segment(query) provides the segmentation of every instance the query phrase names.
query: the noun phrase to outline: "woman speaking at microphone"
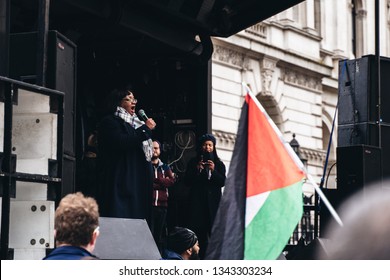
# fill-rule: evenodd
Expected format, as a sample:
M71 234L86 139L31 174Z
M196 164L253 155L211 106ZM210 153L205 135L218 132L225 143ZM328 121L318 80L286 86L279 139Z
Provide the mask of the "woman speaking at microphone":
M153 153L152 132L156 125L153 119L143 116L144 121L140 120L135 113L137 100L131 90L115 90L109 94L108 105L111 109L109 114L101 120L98 130L98 162L99 194L98 198L101 217L111 217L141 219L145 219L149 222L151 214L152 188L152 171L151 158Z

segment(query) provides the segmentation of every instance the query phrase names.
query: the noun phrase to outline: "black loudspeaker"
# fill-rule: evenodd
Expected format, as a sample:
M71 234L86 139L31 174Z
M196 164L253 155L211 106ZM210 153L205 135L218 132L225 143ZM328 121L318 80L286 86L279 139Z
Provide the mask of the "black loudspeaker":
M369 186L373 183L382 181L382 151L380 148L366 145L356 145L352 146L337 147L337 189L324 189L323 192L335 210L337 211L341 204L352 195L359 191L364 190L364 188ZM320 199L320 236L324 237L327 232L327 228L329 224L335 221L325 204Z
M368 55L361 58L352 60L343 60L339 62L339 100L338 125L352 124L366 122L378 122L378 106L379 100L377 86L377 63L375 55ZM384 57L380 57L381 75L381 116L382 122L390 123L390 80L388 77L390 69L390 58Z
M139 219L109 218L107 217L100 217L99 221L100 233L93 253L100 259L133 260L156 260L161 259L161 256L146 221Z
M58 90L65 93L64 104L64 152L68 155L75 156L75 125L76 79L76 62L77 50L76 45L64 36L56 31L49 31L48 36L48 42L46 80L46 87ZM34 84L36 83L37 36L37 32L29 32L27 33L19 33L11 34L10 39L10 67L9 73L11 78Z
M365 122L366 123L347 124L338 126L338 147L344 147L358 145L362 145L379 146L379 129L377 124Z
M62 185L60 197L62 197L70 193L71 193L75 192L76 162L75 158L64 155L63 158L63 168L62 181ZM92 186L95 187L97 186Z
M342 201L351 195L374 182L378 182L382 180L381 155L381 148L363 145L356 145L358 146L340 147L337 148L337 184L338 198Z
M56 31L49 31L48 36L46 80L46 87L58 90L64 92L64 113L63 136L63 144L64 156L62 172L62 182L61 197L69 193L74 192L75 184L75 123L76 117L75 113L76 93L76 62L77 50L76 45L64 36ZM10 39L10 65L12 65L9 71L11 78L34 84L36 84L37 46L37 32L30 32L26 33L19 33L11 34ZM51 107L55 109L56 104L51 104Z
M381 139L382 163L381 164L383 178L390 177L390 124L386 123L382 124L380 128L381 132L379 133L379 128L378 124L366 122L367 123L360 123L344 125L338 125L338 147L345 147L359 145L364 145L376 147L379 147L379 134Z

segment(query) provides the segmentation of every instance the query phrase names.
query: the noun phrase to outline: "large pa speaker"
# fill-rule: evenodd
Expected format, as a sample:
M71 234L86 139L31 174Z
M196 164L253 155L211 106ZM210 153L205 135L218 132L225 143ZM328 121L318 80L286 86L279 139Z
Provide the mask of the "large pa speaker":
M366 122L376 122L379 120L378 115L378 110L377 106L379 101L377 86L377 63L375 55L367 55L358 59L350 60L343 60L339 62L339 100L338 125L352 124ZM390 58L384 57L380 57L381 77L381 121L390 123L390 80L388 77L390 69Z
M337 150L337 183L338 197L340 200L344 200L351 195L372 183L382 181L381 154L381 148L363 145L356 145L358 146L338 147Z
M338 147L344 147L360 145L366 145L368 146L379 147L379 136L381 139L382 163L381 165L383 178L390 177L390 124L384 122L380 127L380 134L378 124L371 122L364 122L366 123L361 123L342 125L338 125Z
M118 218L100 217L99 221L100 233L93 253L100 259L133 260L156 260L161 259L161 256L146 221L139 219L130 219Z
M380 182L382 181L382 170L381 166L382 162L382 152L380 148L366 145L357 145L353 146L337 147L337 189L324 189L323 192L331 204L337 211L344 201L357 192L364 194L365 188L370 187L376 182L375 186L381 186ZM329 225L336 222L327 208L320 200L320 236L327 238L329 238L325 235L329 233L327 229Z
M64 152L68 155L75 156L75 121L76 71L76 61L77 49L75 44L57 31L49 31L48 38L48 51L46 77L46 87L58 90L65 93L64 104L65 102L64 113ZM10 65L13 65L9 70L10 77L14 79L34 84L36 83L37 41L37 32L29 32L27 33L19 33L11 34L10 39Z
M381 182L382 176L381 160L382 156L381 149L377 147L362 145L339 147L337 147L337 189L324 189L323 191L326 196L333 207L337 210L344 201L352 195L375 182ZM322 237L326 237L327 227L334 219L325 205L320 200L320 234Z
M64 197L66 195L75 191L75 187L76 169L76 159L72 157L65 155L63 157L63 161L62 186L60 196L60 197Z

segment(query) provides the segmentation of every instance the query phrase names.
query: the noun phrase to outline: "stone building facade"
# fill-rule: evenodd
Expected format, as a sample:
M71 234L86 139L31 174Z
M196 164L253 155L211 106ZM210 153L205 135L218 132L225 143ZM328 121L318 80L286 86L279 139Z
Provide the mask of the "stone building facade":
M306 0L306 1L234 35L227 38L213 38L214 50L212 61L212 129L218 140L220 156L228 166L232 155L244 93L241 82L248 84L284 136L286 141L292 140L294 133L300 145L301 153L307 160L307 170L319 184L322 175L333 123L337 126L336 108L338 97L338 68L340 60L358 58L364 55L375 54L375 1L367 0ZM390 0L380 0L380 56L390 56ZM326 187L335 188L336 168L332 168L336 160L337 134L336 126L333 133L328 164L329 175ZM307 184L305 191L312 192L311 186Z

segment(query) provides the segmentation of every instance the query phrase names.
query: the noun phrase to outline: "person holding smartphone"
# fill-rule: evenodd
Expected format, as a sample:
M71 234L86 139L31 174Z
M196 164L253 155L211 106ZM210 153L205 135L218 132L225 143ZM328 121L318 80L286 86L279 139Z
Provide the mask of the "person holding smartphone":
M189 197L189 214L188 227L196 233L198 237L200 248L199 258L203 260L207 247L209 238L214 220L222 194L221 188L224 186L226 177L226 168L224 164L217 155L216 147L216 138L211 134L203 134L198 141L198 149L197 156L193 158L188 162L185 177L185 183L190 188Z

